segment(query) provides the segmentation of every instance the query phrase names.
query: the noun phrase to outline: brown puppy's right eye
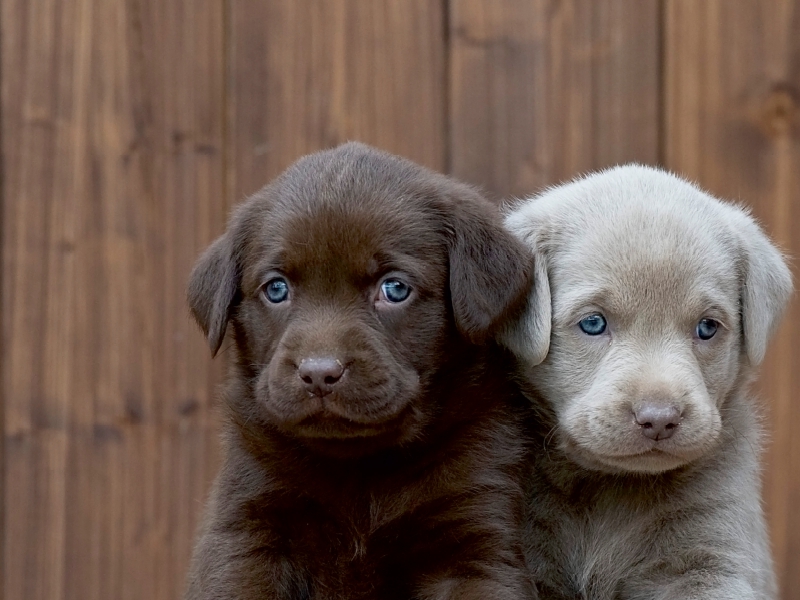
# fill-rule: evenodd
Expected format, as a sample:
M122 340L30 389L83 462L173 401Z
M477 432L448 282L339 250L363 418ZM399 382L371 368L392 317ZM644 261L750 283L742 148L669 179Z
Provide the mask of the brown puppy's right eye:
M405 301L411 295L411 287L400 279L395 278L391 278L384 281L381 285L381 293L386 300L392 303L399 303Z
M279 303L283 302L288 298L289 292L288 282L283 278L274 278L264 285L262 293L267 300L271 303Z

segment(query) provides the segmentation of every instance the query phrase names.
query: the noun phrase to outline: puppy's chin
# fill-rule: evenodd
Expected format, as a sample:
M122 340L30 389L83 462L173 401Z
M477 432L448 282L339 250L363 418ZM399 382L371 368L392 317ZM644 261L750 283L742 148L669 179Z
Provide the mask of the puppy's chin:
M400 434L407 429L415 429L415 423L421 418L419 412L412 404L406 404L398 407L394 406L384 412L379 416L351 418L331 404L325 402L326 398L321 401L321 408L300 421L296 423L284 421L278 423L284 430L291 431L296 437L309 439L354 440L391 435L396 432Z
M705 455L705 452L673 454L655 447L637 454L621 455L605 455L594 452L582 446L573 440L566 438L561 442L561 449L567 457L577 464L586 469L614 474L656 474L674 470L687 465Z
M404 409L392 419L379 423L363 424L325 415L316 415L284 430L307 446L320 453L341 458L361 457L389 448L403 446L419 438L427 422L426 415L412 404L407 404Z

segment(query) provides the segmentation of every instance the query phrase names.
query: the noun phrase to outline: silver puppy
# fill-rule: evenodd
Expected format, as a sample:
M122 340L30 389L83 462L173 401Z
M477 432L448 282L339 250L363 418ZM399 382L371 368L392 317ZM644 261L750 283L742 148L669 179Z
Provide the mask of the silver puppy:
M523 382L541 415L542 429L534 434L544 451L536 453L529 491L527 559L543 598L726 600L773 599L776 591L760 496L759 456L762 434L758 409L748 389L791 292L791 276L783 258L746 211L713 198L673 175L642 166L624 166L594 174L521 203L507 216L506 225L535 251L535 281L525 315L503 335L503 342L518 356Z

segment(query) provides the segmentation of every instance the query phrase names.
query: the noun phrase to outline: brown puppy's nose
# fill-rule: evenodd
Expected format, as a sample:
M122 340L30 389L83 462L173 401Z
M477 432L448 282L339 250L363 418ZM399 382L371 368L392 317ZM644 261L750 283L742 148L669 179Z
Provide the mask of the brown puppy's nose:
M309 392L321 397L331 393L335 384L341 379L345 369L341 362L335 358L327 357L315 357L313 358L303 359L298 367L298 374L303 382L305 387Z
M635 420L640 427L643 435L648 438L654 440L659 440L666 439L672 436L680 423L682 415L677 407L654 404L644 404L634 411Z

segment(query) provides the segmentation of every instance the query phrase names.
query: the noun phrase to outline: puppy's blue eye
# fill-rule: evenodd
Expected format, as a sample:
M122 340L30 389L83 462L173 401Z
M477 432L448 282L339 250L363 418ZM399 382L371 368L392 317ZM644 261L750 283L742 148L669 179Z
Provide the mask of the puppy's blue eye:
M709 318L705 318L700 320L696 328L697 337L702 340L709 340L716 334L719 325L717 321Z
M579 322L579 326L582 331L588 335L595 336L602 334L606 329L607 324L605 319L600 313L595 313L584 318Z
M271 303L280 303L284 301L288 298L289 288L287 281L282 278L276 278L269 281L264 287L264 294Z
M381 290L384 296L389 302L396 303L402 302L408 298L411 292L411 288L408 284L398 279L392 278L384 281L381 285Z

